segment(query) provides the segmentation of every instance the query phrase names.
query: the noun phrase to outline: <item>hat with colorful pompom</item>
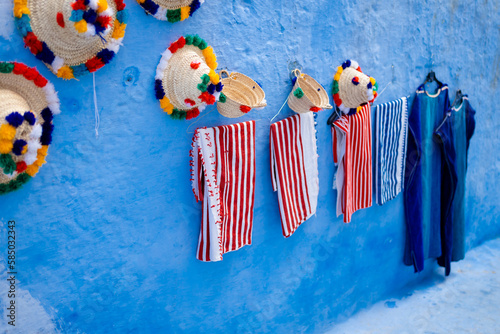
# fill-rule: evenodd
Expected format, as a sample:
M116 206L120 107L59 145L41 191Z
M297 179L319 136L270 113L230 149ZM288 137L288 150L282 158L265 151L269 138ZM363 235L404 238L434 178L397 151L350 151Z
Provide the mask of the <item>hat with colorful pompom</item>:
M14 0L14 14L16 26L23 37L25 45L37 58L45 63L54 74L63 79L74 79L96 71L110 62L118 51L124 36L128 18L128 14L123 0Z
M377 90L378 86L375 79L364 74L356 61L346 60L342 65L338 67L337 71L334 77L333 87L332 92L334 101L337 107L345 114L353 115L365 104L372 103L377 96Z
M333 109L329 102L329 97L323 86L310 76L300 71L299 69L294 69L293 74L295 75L293 88L287 100L289 107L297 113L317 112L325 109Z
M31 68L21 63L13 62L0 62L0 194L4 194L19 188L37 174L38 170L44 164L52 138L53 127L52 122L53 115L60 113L59 100L52 84L39 74L35 68Z
M193 15L194 12L203 4L205 0L136 0L144 9L147 13L160 20L167 21L173 23L183 21Z
M156 97L160 102L162 109L175 119L191 119L197 117L208 105L212 105L218 100L223 86L218 75L215 71L218 65L213 49L201 38L197 35L186 35L171 44L164 52L157 68L155 80L155 89Z

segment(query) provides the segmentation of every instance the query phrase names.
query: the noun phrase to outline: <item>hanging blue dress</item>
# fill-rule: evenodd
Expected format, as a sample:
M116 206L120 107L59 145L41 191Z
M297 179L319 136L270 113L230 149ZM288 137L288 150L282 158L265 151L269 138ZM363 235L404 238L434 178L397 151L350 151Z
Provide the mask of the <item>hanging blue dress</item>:
M438 258L441 254L441 162L441 150L433 135L435 130L441 123L449 107L448 86L445 84L438 87L437 93L432 95L425 91L424 84L417 89L409 119L408 148L406 158L405 183L404 190L405 217L407 226L407 235L404 260L406 265L413 265L416 273L424 269L424 260L428 258Z
M465 254L465 180L467 168L467 159L469 143L475 129L475 110L471 107L467 96L464 95L461 104L457 107L451 107L451 116L453 131L454 146L456 154L456 163L457 187L453 203L453 244L452 261L458 261L464 258Z

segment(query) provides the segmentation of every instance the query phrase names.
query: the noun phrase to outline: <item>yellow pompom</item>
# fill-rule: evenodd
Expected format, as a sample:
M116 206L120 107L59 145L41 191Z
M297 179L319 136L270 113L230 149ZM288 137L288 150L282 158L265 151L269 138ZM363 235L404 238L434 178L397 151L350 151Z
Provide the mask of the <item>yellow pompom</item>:
M27 14L28 15L30 14L30 10L28 8L25 3L14 3L14 9L13 7L14 15L17 18L21 18L23 14Z
M13 144L11 141L1 140L0 143L0 154L7 154L11 152L13 148Z
M114 26L114 32L113 30L112 38L117 39L123 38L125 34L125 32L126 24L122 23L115 19Z
M98 2L98 6L97 11L98 13L102 13L104 11L108 9L108 5L106 0L99 0Z
M16 128L12 126L9 124L4 124L0 126L0 140L12 141L15 137L16 133Z
M145 0L137 0L138 3L141 4L145 2Z
M338 74L335 74L334 79L335 81L339 81L340 77L340 73L336 73Z
M87 30L87 23L86 21L82 19L74 24L75 29L80 33L85 33Z
M210 45L203 50L202 51L203 55L206 59L210 59L215 56L213 49Z
M57 75L59 77L67 80L72 79L74 78L73 71L73 69L68 66L64 65L66 66L63 66L58 70Z
M26 153L28 149L28 145L25 145L23 148L22 152L21 152L23 155L26 154Z
M37 152L38 154L39 155L45 156L44 157L48 155L48 150L49 146L47 145L43 145L40 149L39 148Z
M340 65L337 69L337 73L340 74L343 72L343 67L341 66Z
M370 77L370 83L371 81L372 85L375 85L376 84L376 80L372 77Z
M188 6L184 6L186 7L181 7L181 21L185 20L185 19L189 18L190 12L190 7Z
M174 107L166 96L164 98L160 100L160 104L162 109L170 115L171 114L172 114Z
M38 173L39 167L34 165L29 165L31 166L28 166L25 172L32 177L33 177Z
M209 75L211 82L215 85L216 85L220 82L220 78L218 74L212 69L211 69L209 73Z

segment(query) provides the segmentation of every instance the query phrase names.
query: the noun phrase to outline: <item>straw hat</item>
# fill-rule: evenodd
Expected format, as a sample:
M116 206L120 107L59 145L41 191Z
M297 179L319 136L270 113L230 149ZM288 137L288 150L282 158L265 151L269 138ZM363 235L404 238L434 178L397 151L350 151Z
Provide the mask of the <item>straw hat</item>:
M301 70L296 69L292 72L296 75L294 87L288 98L288 104L291 109L298 113L306 113L310 111L317 112L323 109L332 109L332 107L329 103L329 97L322 85L308 75L301 73Z
M338 108L345 114L354 114L359 110L362 105L373 102L377 95L376 91L378 87L375 79L362 73L361 69L356 61L346 60L338 69L334 77L333 87L332 91L334 101Z
M220 72L221 77L221 81L224 87L217 104L217 108L220 114L229 118L235 118L240 117L250 112L253 108L260 109L266 106L265 94L259 84L247 76L240 73L234 72L230 74L224 70ZM225 79L222 75L226 75Z
M53 127L52 122L53 115L60 113L58 97L53 85L37 72L36 68L30 68L21 63L13 62L0 62L0 195L17 189L38 173L38 169L44 164L52 137Z
M208 46L206 42L197 35L186 35L171 44L164 52L157 68L155 80L155 89L156 97L160 102L162 109L175 119L191 119L196 117L204 110L207 105L213 105L218 99L223 87L218 74L215 71L218 65L216 61L216 57L211 46Z
M136 0L144 9L147 13L160 20L167 21L173 23L185 20L186 19L193 15L193 14L206 0Z
M26 46L38 59L43 61L55 75L64 79L74 79L95 71L111 61L119 49L123 38L128 17L123 0L14 0L14 14L16 25L23 37Z

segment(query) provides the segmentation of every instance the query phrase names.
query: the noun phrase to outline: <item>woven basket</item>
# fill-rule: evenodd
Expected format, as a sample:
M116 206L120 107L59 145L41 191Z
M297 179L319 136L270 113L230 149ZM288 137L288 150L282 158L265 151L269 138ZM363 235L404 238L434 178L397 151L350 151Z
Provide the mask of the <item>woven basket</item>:
M173 23L183 21L193 15L195 11L197 11L201 5L206 0L136 0L143 8L147 13L160 20L166 21Z
M0 62L0 195L17 189L29 180L45 162L48 147L51 141L52 131L52 115L59 113L59 101L53 86L34 69L20 63ZM16 119L10 118L16 115ZM19 146L22 141L24 145Z
M97 0L91 0L91 4L85 6L86 10L75 10L73 4L78 0L20 0L14 2L14 14L16 25L23 38L26 45L34 55L45 63L54 74L64 79L74 79L96 71L111 61L119 49L124 35L128 15L123 0L104 0L108 9L97 14L107 18L106 28L102 31L96 31L97 21L87 23L84 19L78 20L74 14L94 11L90 6L95 6ZM77 22L83 27L84 31L78 31Z
M262 89L259 84L247 76L240 73L234 72L230 74L224 70L220 72L223 89L220 100L217 104L217 108L220 114L229 118L235 118L243 116L248 113L251 109L258 108L256 109L263 108L267 105L265 99L265 93ZM225 99L223 98L222 94L224 94Z
M306 113L312 111L316 112L322 109L331 109L332 107L329 103L329 98L327 93L321 84L320 84L309 75L301 73L297 68L293 73L296 75L296 81L291 93L289 94L288 101L289 108L298 113Z

